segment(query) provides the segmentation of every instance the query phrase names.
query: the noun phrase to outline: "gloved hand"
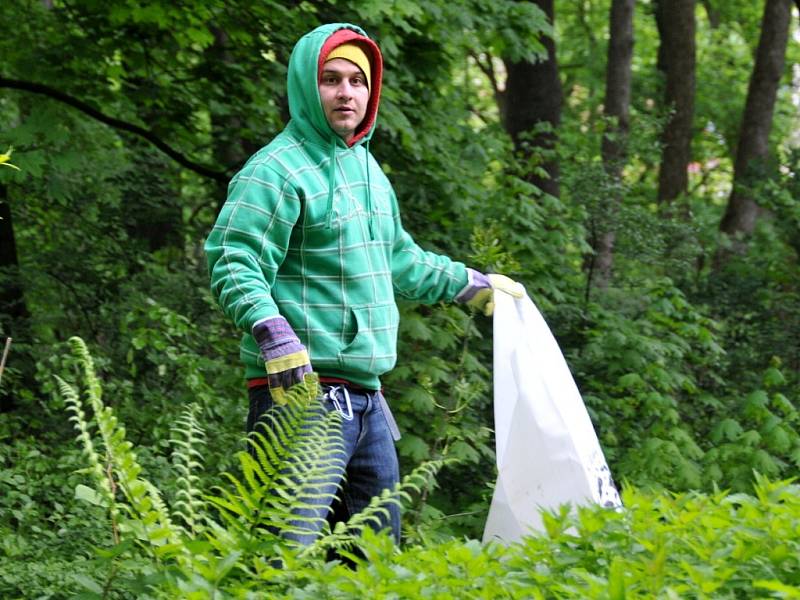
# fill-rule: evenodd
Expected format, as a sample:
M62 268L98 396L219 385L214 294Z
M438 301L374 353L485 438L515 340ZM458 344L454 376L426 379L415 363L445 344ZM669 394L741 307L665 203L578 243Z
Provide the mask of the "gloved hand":
M283 404L287 401L286 393L292 386L304 382L306 374L313 373L307 350L284 317L278 316L259 322L254 325L252 333L260 349L265 365L268 376L268 385L271 397L276 404Z
M482 311L487 316L491 316L494 311L494 291L500 291L509 294L515 298L522 298L525 293L524 287L519 283L503 275L497 274L486 275L468 268L469 276L469 286L455 299L466 303L471 308Z

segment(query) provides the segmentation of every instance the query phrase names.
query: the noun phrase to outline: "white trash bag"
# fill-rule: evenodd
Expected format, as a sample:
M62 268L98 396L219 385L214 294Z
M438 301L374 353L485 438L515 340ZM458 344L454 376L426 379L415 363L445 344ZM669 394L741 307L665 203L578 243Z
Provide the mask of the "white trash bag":
M597 503L609 507L620 507L621 502L586 408L557 343L540 313L527 295L518 299L498 291L494 296L494 407L498 477L483 537L484 543L493 540L511 544L532 531L544 531L540 510L554 509L563 504L582 505Z

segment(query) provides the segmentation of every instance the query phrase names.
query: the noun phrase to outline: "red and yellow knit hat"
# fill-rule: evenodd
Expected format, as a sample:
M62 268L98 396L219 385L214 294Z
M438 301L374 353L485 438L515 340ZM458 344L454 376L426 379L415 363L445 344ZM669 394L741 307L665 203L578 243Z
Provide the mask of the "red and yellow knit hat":
M371 80L371 68L370 61L366 53L359 43L355 42L347 42L333 49L326 57L325 62L338 58L345 59L359 67L366 77L368 87L370 86Z
M325 62L334 58L344 58L357 65L362 71L367 79L370 94L365 117L349 145L353 145L370 132L375 122L380 98L383 65L381 53L376 43L369 38L351 29L345 28L338 30L329 36L320 50L318 62L318 82L321 77Z

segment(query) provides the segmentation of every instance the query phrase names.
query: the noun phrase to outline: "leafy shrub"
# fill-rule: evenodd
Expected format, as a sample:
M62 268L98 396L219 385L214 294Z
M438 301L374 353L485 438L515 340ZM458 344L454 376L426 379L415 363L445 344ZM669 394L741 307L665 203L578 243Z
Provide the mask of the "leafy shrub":
M578 378L616 477L624 477L643 485L665 485L675 490L698 489L704 485L701 461L703 456L702 441L693 427L699 423L698 414L705 412L704 421L717 406L710 407L704 384L721 360L722 352L715 339L716 324L697 310L668 279L651 283L639 296L624 298L629 316L597 306L590 307L592 321L587 329L586 342L581 352L572 359L573 368Z
M289 483L316 474L316 466L304 473L284 459L297 449L293 438L311 403L295 397L293 415L276 421L276 436L256 461L246 451L239 454L242 476L226 475L227 482L213 489L198 489L193 472L201 467L202 432L196 408L187 410L173 432L179 491L171 500L146 479L112 409L102 404L100 385L84 346L75 339L72 343L84 368L92 419L88 418L75 390L63 381L59 383L77 428L93 485L77 484L76 495L87 502L90 526L107 534L94 536L76 556L34 554L22 565L6 538L3 549L6 557L0 570L0 591L11 597L58 597L78 594L82 597L193 598L353 598L368 592L374 597L419 598L473 597L478 598L737 598L762 597L791 598L800 596L800 485L756 476L755 494L642 492L629 485L623 491L624 508L612 511L595 505L572 510L566 507L544 514L545 532L531 534L511 546L454 538L428 543L423 520L417 542L399 549L386 534L376 534L365 524L391 496L378 497L361 517L325 533L315 545L296 547L274 531L299 499ZM316 433L303 438L312 457L328 442L337 414L317 421ZM433 474L435 464L413 475L396 494L403 496ZM5 506L21 504L13 494L5 499ZM43 580L43 573L64 575L60 580ZM59 535L79 529L72 520ZM83 559L94 545L96 557L92 562ZM337 549L341 558L330 558L329 549ZM33 577L35 585L25 587L24 578Z
M197 470L202 466L200 450L205 434L196 419L199 409L195 404L186 409L173 431L173 455L177 477L172 501L146 477L132 445L111 407L103 404L102 389L86 346L80 338L71 338L72 348L84 372L86 403L82 402L76 389L61 378L57 378L85 455L93 486L77 485L75 495L106 512L113 545L99 554L107 558L108 568L104 582L85 576L79 579L90 595L103 596L115 585L141 596L153 592L171 597L253 586L270 572L279 586L294 563L310 569L332 550L346 556L358 548L358 534L375 521L387 502L397 502L429 480L442 463L427 463L405 477L395 490L387 490L346 523L337 524L333 531L324 527L322 536L311 546L301 546L285 535L311 526L312 517L299 517L295 509L304 505L310 492L336 465L340 416L336 411L327 413L317 401L318 383L306 385L285 406L268 414L271 424L248 440L254 452L240 451L237 455L241 475L223 474L226 483L208 490L198 489ZM125 569L132 574L128 577L119 576Z
M546 515L547 533L528 536L519 544L508 547L454 539L431 546L417 546L398 552L388 540L365 535L365 556L357 561L355 570L336 565L312 576L304 574L302 587L286 590L282 598L345 598L357 596L360 590L369 590L376 597L421 598L666 598L705 598L796 597L800 592L800 538L795 534L800 523L800 486L787 482L771 482L759 477L754 496L741 494L647 494L628 487L623 494L624 509L617 512L597 507L583 508L576 513L565 509Z
M616 479L634 481L639 487L656 486L677 491L699 490L712 491L717 487L743 491L751 490L754 470L773 478L792 477L800 466L800 439L796 428L798 413L791 390L776 358L759 381L752 381L749 390L729 383L723 375L727 368L727 354L723 349L724 327L695 305L670 280L662 279L639 291L641 295L618 298L618 305L627 305L624 313L593 304L588 307L581 350L569 358Z

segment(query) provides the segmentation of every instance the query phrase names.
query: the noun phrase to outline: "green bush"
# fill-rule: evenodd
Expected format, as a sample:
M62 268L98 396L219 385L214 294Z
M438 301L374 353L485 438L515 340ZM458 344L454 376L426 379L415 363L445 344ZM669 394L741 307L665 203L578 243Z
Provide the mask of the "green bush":
M64 486L68 481L84 504L54 518L60 529L49 538L70 537L70 555L41 543L34 553L24 547L46 507L32 502L23 490L20 465L3 462L0 475L13 491L2 499L3 559L0 569L0 594L10 598L251 598L353 598L368 593L375 598L800 598L800 486L791 481L772 481L757 475L754 494L644 492L628 485L622 493L624 507L616 511L593 506L571 510L568 506L545 514L545 529L509 546L455 537L436 542L426 541L431 523L421 519L416 541L399 548L384 534L376 534L366 525L383 505L419 490L440 464L431 464L412 474L396 492L376 499L365 513L323 535L313 546L296 547L278 533L298 498L297 488L327 465L324 459L337 416L317 420L311 436L298 436L314 402L299 402L295 412L277 425L258 461L245 452L238 453L241 475L226 474L214 487L200 487L204 437L197 407L187 409L173 429L174 493L163 493L147 478L112 408L103 404L100 384L84 345L76 339L71 343L84 370L85 401L62 379L59 384L77 430L88 468L82 470L83 482L61 476L59 487L49 490L54 502L67 495ZM299 470L288 458L296 451L305 451L312 467ZM59 469L47 463L42 467L55 478ZM24 525L12 536L9 526ZM89 539L77 535L92 530Z
M348 598L358 594L358 590L370 590L374 597L417 598L750 598L755 597L800 598L800 487L790 482L771 482L759 477L754 496L742 494L647 494L628 488L623 494L624 509L616 511L595 507L580 509L576 514L566 509L546 516L547 533L526 537L522 543L505 548L494 543L483 547L476 541L453 540L430 546L416 546L399 552L388 540L365 535L365 557L357 561L355 570L336 565L313 576L304 573L302 589L288 589L280 598Z

